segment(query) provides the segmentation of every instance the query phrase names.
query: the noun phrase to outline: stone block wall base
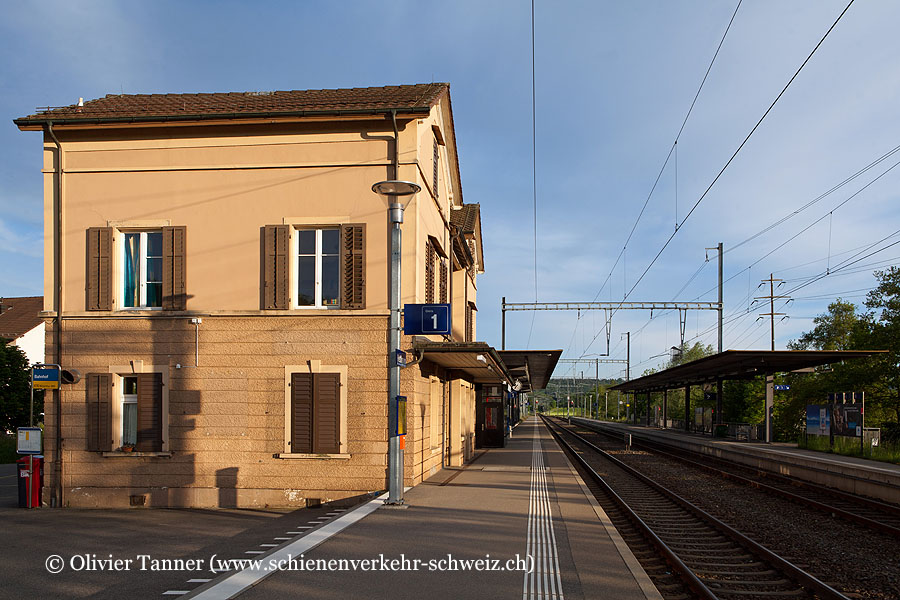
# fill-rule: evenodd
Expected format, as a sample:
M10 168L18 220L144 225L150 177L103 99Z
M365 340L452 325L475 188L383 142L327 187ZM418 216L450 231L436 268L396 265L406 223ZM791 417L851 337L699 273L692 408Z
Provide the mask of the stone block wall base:
M129 488L77 487L64 490L63 506L70 508L253 508L302 508L326 504L330 506L351 506L366 498L374 497L368 490L352 491L272 489L194 488Z

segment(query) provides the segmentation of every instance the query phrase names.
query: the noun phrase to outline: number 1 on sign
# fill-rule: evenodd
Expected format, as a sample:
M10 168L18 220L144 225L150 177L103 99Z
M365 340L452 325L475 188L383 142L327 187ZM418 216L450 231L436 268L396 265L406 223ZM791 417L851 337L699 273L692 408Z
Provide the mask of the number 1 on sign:
M432 314L433 327L434 331L438 329L438 316L436 312Z

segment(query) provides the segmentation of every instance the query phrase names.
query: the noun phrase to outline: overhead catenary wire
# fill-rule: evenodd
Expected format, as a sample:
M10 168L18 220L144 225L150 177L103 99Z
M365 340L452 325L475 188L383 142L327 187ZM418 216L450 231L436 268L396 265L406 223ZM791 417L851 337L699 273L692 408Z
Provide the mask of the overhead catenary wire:
M608 283L620 261L623 261L623 301L628 296L624 260L626 250L670 160L675 152L677 161L677 144L685 128L708 77L734 21L743 0L738 0L734 10L707 68L678 131L639 213L620 251L603 283L594 297L593 301L597 300ZM597 338L599 332L582 351L582 357ZM676 161L676 231L678 227L677 222L677 163ZM573 331L573 340L576 335Z
M766 110L725 164L719 171L682 220L676 229L668 238L628 292L626 298L634 291L677 234L680 229L706 197L772 110L803 69L856 0L851 0L826 32Z
M595 302L611 278L628 245L665 170L673 154L677 149L677 144L691 115L701 92L737 14L742 2L739 0L704 75L681 125L656 177L649 193L627 237L625 242L610 271L594 298ZM676 220L676 230L678 225Z
M856 0L851 0L838 16L794 73L757 122L729 158L691 208L664 243L660 249L631 287L629 291L624 294L623 301L634 291L657 261L685 223L696 210L751 138L795 80L803 69L809 62ZM585 353L601 333L599 331L584 350Z
M537 230L537 199L536 176L536 90L535 75L536 71L535 62L535 17L534 0L531 1L531 22L532 76L532 157L533 164L532 166L533 182L533 231L534 253L534 301L538 302L538 271ZM530 349L530 343L533 332L536 314L537 313L533 313L528 338L526 345L526 349Z

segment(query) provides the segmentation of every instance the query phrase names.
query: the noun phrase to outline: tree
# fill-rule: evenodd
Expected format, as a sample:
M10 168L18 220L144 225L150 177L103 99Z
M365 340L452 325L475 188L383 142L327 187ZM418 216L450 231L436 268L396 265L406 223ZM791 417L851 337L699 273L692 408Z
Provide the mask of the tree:
M11 432L17 428L28 425L30 402L30 380L28 359L21 349L14 345L8 345L7 340L0 338L0 432ZM37 420L43 408L42 395L35 393L35 416Z
M856 313L857 308L855 304L843 301L839 298L828 305L828 313L816 316L813 321L815 325L814 329L801 335L799 339L788 343L788 348L792 350L844 350L853 349L855 338L861 324L861 317Z
M868 293L865 306L872 311L868 316L868 341L872 348L885 349L887 353L873 357L869 362L872 367L872 375L877 375L874 387L872 400L878 402L885 418L890 418L895 422L900 421L900 268L892 267L885 271L876 271L875 276L880 285Z
M698 341L692 346L683 343L674 354L667 365L667 368L694 361L704 357L713 355L715 352L711 345L704 345Z

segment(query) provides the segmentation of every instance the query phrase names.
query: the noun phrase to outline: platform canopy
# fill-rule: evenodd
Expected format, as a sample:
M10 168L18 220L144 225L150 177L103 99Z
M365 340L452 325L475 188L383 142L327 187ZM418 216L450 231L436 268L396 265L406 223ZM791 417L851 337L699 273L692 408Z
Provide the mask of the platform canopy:
M498 351L498 353L511 374L523 385L520 391L528 392L545 389L562 353L562 350L527 350L523 351Z
M460 371L468 375L474 383L487 383L491 384L504 383L511 385L515 384L515 379L511 374L495 349L484 342L442 342L418 338L414 341L413 349L416 353L421 355L422 360L431 362L445 368Z
M653 392L713 382L720 380L750 379L763 375L807 369L820 365L839 363L845 360L858 359L885 352L881 350L847 351L792 351L727 350L721 353L706 357L625 382L612 387L609 389L626 392Z
M421 356L421 360L431 362L444 368L464 372L474 383L491 384L503 383L510 386L516 391L526 392L545 388L563 350L498 351L484 342L447 342L433 341L418 336L413 342L413 351Z

